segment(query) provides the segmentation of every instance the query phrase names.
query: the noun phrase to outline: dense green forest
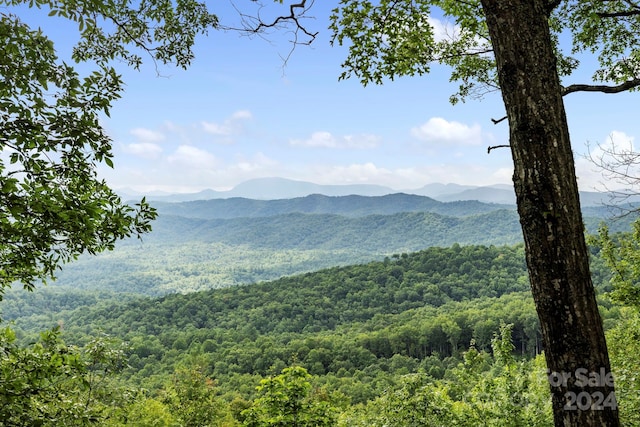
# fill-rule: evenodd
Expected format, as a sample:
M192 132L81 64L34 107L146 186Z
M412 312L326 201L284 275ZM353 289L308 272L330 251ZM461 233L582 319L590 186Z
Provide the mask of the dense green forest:
M7 290L0 312L7 327L2 338L14 362L0 366L7 374L18 368L60 373L38 391L39 400L28 404L50 409L59 396L68 396L69 406L59 407L61 416L107 425L197 425L272 425L266 420L293 415L278 412L287 404L273 404L279 397L296 398L311 425L475 425L488 418L496 425L548 425L550 409L538 321L529 289L517 215L514 209L474 202L442 203L418 196L392 195L375 199L379 208L372 208L372 198L311 196L290 202L239 200L179 203L164 206L152 232L141 242L130 240L96 257L83 256L62 271L59 280L30 294L18 288ZM603 296L599 302L608 332L622 337L611 349L623 372L632 372L637 364L615 356L627 352L635 316ZM611 272L594 246L591 261L594 281L603 295L609 291ZM632 397L638 386L633 376L623 377L621 394L628 408L640 408ZM586 220L588 230L595 231L605 215L605 208L585 208L594 215ZM7 392L23 396L28 380L5 386ZM611 232L626 227L632 218L609 223ZM235 204L246 205L240 216L228 213ZM26 404L11 398L9 408ZM340 214L323 211L337 208ZM367 208L378 213L365 215Z
M114 251L92 256L82 256L59 272L57 281L49 285L74 292L80 289L159 296L176 292L183 293L264 281L334 266L365 263L398 253L418 251L432 246L447 247L455 243L492 245L515 244L523 241L517 214L513 208L471 201L442 203L426 197L395 194L381 197L346 196L342 197L310 196L301 199L266 201L238 199L158 204L160 214L149 234L141 242L136 239L121 241ZM612 212L605 207L585 207L587 231L593 233ZM626 230L632 218L626 217L609 223L612 231Z
M96 291L61 292L57 287L41 289L35 293L15 292L2 304L4 320L12 320L20 343L34 342L34 332L58 326L66 343L85 347L101 337L125 355L116 374L111 374L101 413L114 425L146 425L144 419L166 419L165 425L179 425L194 414L185 405L210 408L209 420L196 425L260 425L259 417L265 417L274 387L285 387L277 393L287 393L289 386L308 390L302 398L310 415L329 422L325 425L387 425L391 415L395 425L431 425L440 416L444 425L458 419L460 425L471 425L482 416L500 420L494 425L545 425L550 419L538 323L528 286L522 245L509 246L455 245L399 254L369 263L331 268L260 283L156 298ZM623 309L602 298L601 309L607 329L618 334L628 314ZM592 263L594 278L601 292L607 291L610 274L594 248ZM129 401L115 403L112 396L129 389ZM447 417L429 407L435 402L450 413ZM522 402L510 402L507 393L521 393ZM409 421L420 412L424 424ZM495 387L494 395L489 396L482 387ZM499 344L510 350L495 350ZM505 399L497 408L495 400Z
M281 426L543 426L620 425L640 425L640 222L624 237L607 234L627 229L629 217L602 228L588 251L583 232L594 233L606 214L598 207L581 209L573 147L563 97L574 92L622 93L640 88L640 14L634 1L409 2L340 1L334 9L318 2L278 3L272 12L255 0L248 9L234 2L211 11L200 0L122 2L17 0L4 2L0 15L1 63L0 226L0 426ZM154 102L185 114L158 124L128 121L127 110L113 108L125 91L130 68L162 75L188 68L195 60L194 42L214 31L266 38L275 47L286 39L289 47L280 58L285 65L297 47L322 39L341 50L339 80L354 78L364 86L428 74L435 62L451 68L452 104L500 91L506 118L510 140L486 149L510 148L518 208L474 202L443 203L400 193L379 198L311 196L289 201L254 201L243 199L158 206L160 217L145 198L128 204L110 187L116 182L153 187L219 185L285 166L286 174L306 174L335 165L362 179L394 179L446 173L467 180L486 180L491 171L475 173L473 155L460 147L470 142L485 145L496 140L479 126L440 118L440 90L430 90L429 119L406 117L402 133L410 129L411 140L390 128L352 129L354 108L331 111L333 127L301 141L308 123L288 135L272 120L252 116L258 104L250 103L225 118L215 107L197 108L200 100L233 109L223 96L191 99L193 85L177 92L187 108L171 102ZM279 110L268 112L291 123L300 109L305 83L297 77L294 98L261 96L261 88L275 88L263 79L206 65L209 83L238 82L231 94L250 88L250 99L262 99ZM635 185L636 153L611 141L586 155L613 181ZM93 259L83 256L47 289L42 282L54 280L59 269L80 256L112 250L121 239L127 239L116 251ZM438 154L428 144L451 141L459 152L439 166ZM329 147L346 155L317 169L316 153ZM585 368L616 376L616 393L606 378L572 378ZM388 105L393 114L414 94L401 89ZM308 155L279 154L287 139ZM355 105L373 105L382 118L390 116L377 103L351 97ZM524 251L537 310L535 315L523 260ZM211 140L236 148L211 151ZM209 59L226 61L230 56L210 51ZM194 118L188 109L209 112L209 117ZM108 172L123 155L125 169ZM511 185L497 200L512 200ZM375 124L371 114L363 113L365 127ZM399 154L389 170L386 153ZM260 139L277 151L262 153ZM321 59L311 75L333 61ZM417 166L413 155L433 157ZM235 55L243 46L223 43ZM332 105L313 95L314 105ZM164 113L142 111L155 120ZM598 295L591 286L589 260Z

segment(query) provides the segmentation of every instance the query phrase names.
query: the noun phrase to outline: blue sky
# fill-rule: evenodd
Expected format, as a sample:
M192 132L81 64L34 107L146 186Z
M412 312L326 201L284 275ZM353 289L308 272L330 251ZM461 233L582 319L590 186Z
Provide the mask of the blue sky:
M433 182L484 185L511 182L511 156L506 148L487 153L487 145L507 144L507 122L495 126L490 120L505 115L499 93L453 106L447 101L455 90L446 67L434 66L430 75L400 79L377 86L362 87L357 80L337 81L347 50L329 46L328 13L334 2L316 2L308 25L321 33L311 46L298 46L285 65L282 58L290 52L289 34L280 31L261 38L244 36L236 32L213 31L198 40L195 63L186 71L160 66L159 75L150 63L137 72L121 67L127 87L124 97L113 106L111 117L102 122L114 142L115 169L100 167L100 172L114 188L128 188L140 191L193 192L208 188L223 190L253 178L276 176L325 184L379 183L399 190L417 188ZM575 94L565 97L581 189L592 190L602 178L582 156L588 144L631 143L640 133L637 93L615 95ZM71 38L61 22L45 23L63 58ZM226 1L211 2L211 11L218 14L223 24L234 25L238 17ZM587 74L577 77L574 82L589 82Z

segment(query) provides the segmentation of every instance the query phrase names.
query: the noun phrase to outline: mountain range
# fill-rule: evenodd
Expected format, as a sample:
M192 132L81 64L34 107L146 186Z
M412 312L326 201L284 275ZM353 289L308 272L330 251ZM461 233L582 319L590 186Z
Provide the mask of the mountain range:
M133 238L119 243L114 251L94 257L84 256L64 268L54 286L154 295L176 292L182 293L274 279L280 277L334 266L367 262L395 254L418 251L429 247L473 244L490 245L514 244L523 241L516 206L466 201L442 202L426 196L397 193L380 196L328 196L316 194L291 199L259 200L238 197L184 202L151 202L159 212L151 233L144 236L142 242ZM611 217L609 209L603 206L585 206L583 210L587 232L595 233L601 221ZM610 225L611 232L627 230L632 217L628 216Z
M198 200L181 202L170 202L152 201L151 203L161 215L171 215L191 218L214 219L269 217L291 213L312 214L327 214L354 217L373 215L391 215L404 212L428 212L442 215L458 217L481 214L501 209L514 210L514 205L479 202L475 200L442 202L429 197L402 193L396 193L379 196L365 196L359 195L331 196L315 194L289 199L261 200L238 197L223 199Z
M274 177L253 179L242 183L227 191L220 191L209 189L194 193L179 193L175 194L156 192L142 193L129 189L123 189L118 192L124 200L134 200L144 196L150 201L173 203L180 202L217 199L242 198L258 200L275 200L299 198L315 194L319 194L333 197L355 195L374 197L398 193L403 193L420 196L425 196L443 202L474 200L478 202L515 205L515 194L512 186L504 184L499 184L488 186L475 186L455 184L432 183L416 189L408 189L398 190L384 186L368 184L333 185L322 185L309 182ZM613 193L593 192L583 192L581 194L582 206L595 206L611 203ZM638 202L640 198L633 200L626 200Z

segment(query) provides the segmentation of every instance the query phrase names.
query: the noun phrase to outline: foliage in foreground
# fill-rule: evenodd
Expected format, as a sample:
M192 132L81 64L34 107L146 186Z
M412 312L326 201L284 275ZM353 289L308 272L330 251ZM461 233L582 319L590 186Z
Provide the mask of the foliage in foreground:
M15 334L11 328L5 327L0 333L0 415L1 425L14 426L82 426L95 423L103 418L107 407L120 405L127 396L129 392L112 384L112 375L124 366L125 350L108 339L94 339L83 348L67 345L62 341L59 329L55 329L42 333L38 341L29 346L23 347L16 345Z
M543 356L528 360L518 360L512 355L511 325L503 325L493 340L493 354L477 351L473 346L467 351L459 365L449 371L442 380L436 380L423 373L407 375L402 378L399 385L372 401L354 407L342 414L341 426L416 426L476 426L480 425L495 426L545 426L551 424L552 416Z
M459 425L470 426L549 425L548 385L542 357L535 355L537 325L529 293L513 292L523 288L522 247L452 247L396 256L381 262L347 268L336 268L270 283L145 301L133 301L126 311L111 303L75 312L82 317L76 326L66 314L50 318L64 322L65 340L86 344L76 347L63 344L58 330L45 333L35 344L18 344L12 329L4 329L1 365L4 391L3 404L14 418L9 425L199 426L288 425L293 417L303 425L377 426ZM622 417L629 425L638 425L640 383L636 380L638 345L638 313L631 308L623 310L605 301L601 308L609 326L609 346L616 376ZM126 358L116 341L92 340L91 324L108 328L108 332L130 342ZM38 375L15 376L21 368ZM30 398L17 399L27 395L19 390L31 390ZM205 318L209 323L197 326Z
M511 335L512 325L503 324L492 340L492 352L478 351L473 345L465 352L459 363L438 379L420 370L407 374L395 374L394 382L379 396L364 403L349 404L349 396L329 391L322 384L322 376L310 375L306 369L298 365L284 368L279 374L258 381L249 378L258 393L249 401L237 397L229 401L218 394L218 385L197 366L178 368L158 392L122 388L114 378L124 359L123 348L111 339L95 340L84 348L64 345L58 330L43 333L40 341L28 347L17 347L11 328L4 328L1 336L0 379L0 416L6 426L64 426L149 427L208 426L221 427L360 426L364 427L479 426L511 427L516 425L545 426L551 423L551 407L544 358L540 355L532 359L522 359L515 355ZM623 421L630 426L639 425L640 401L637 396L640 386L635 374L639 361L638 335L640 316L631 310L609 334Z
M37 281L53 278L59 266L86 252L93 254L113 247L118 239L148 232L156 212L143 200L134 207L124 203L97 173L97 165L113 166L111 140L100 123L101 118L109 115L111 106L122 94L124 83L112 64L119 59L137 68L142 62L140 50L158 63L187 67L193 58L192 47L196 36L217 25L217 17L208 13L204 4L191 0L182 0L177 3L153 0L135 3L123 2L44 0L2 0L0 18L0 112L0 191L0 298L4 289L19 280L27 289L33 289ZM77 26L79 38L70 58L76 62L93 62L92 70L82 77L70 61L59 60L53 41L39 28L34 30L26 21L40 8Z

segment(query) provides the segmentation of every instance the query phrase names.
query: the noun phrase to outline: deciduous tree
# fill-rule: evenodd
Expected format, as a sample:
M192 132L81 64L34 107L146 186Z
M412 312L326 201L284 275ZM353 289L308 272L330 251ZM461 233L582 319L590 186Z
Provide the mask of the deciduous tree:
M311 376L303 367L295 366L283 369L280 375L262 380L257 389L259 396L253 403L251 407L243 412L244 420L244 425L254 427L293 427L330 426L335 424L337 411L327 396L320 396L312 391L312 386L310 382Z
M110 140L100 123L124 89L121 77L113 66L117 59L139 68L145 54L155 63L173 63L183 67L188 66L193 57L192 48L196 35L216 26L217 18L207 12L203 4L193 0L124 2L89 0L74 1L58 0L2 0L0 16L0 209L0 299L4 288L17 281L32 290L37 280L51 278L61 265L84 252L94 253L112 248L118 239L147 232L156 212L143 200L135 206L126 205L96 173L98 164L113 166ZM49 14L68 19L77 25L80 37L71 57L65 62L58 58L53 42L39 29L32 29L23 18L28 8L49 10ZM73 61L94 62L94 70L82 76L74 69Z
M639 47L640 4L629 0L516 0L512 1L490 0L417 0L341 0L333 13L331 28L334 33L334 43L348 45L349 51L341 78L356 77L365 85L403 76L428 74L432 63L449 64L453 69L451 79L460 82L459 90L451 99L455 102L470 96L479 96L496 89L501 92L509 125L509 142L514 164L513 178L526 250L531 287L540 320L546 360L550 371L566 374L568 380L552 388L555 425L617 426L619 422L616 405L586 405L572 411L571 399L577 395L614 397L612 381L594 381L584 387L576 378L577 370L584 369L591 373L611 373L606 343L591 279L572 150L562 96L579 91L614 93L636 89L640 84L640 54ZM570 53L594 53L599 63L590 82L563 86L560 79L579 69L580 61L564 53L560 35L571 40ZM447 37L438 37L429 20L434 7L456 22ZM288 19L296 29L302 23L294 11L304 14L309 6L305 0L289 6L292 14L272 23L280 24Z
M64 344L57 329L42 333L39 341L27 347L21 347L16 344L15 332L7 327L0 331L0 417L2 425L13 426L83 426L103 420L109 407L116 407L122 403L124 393L104 379L123 367L124 349L108 338L94 339L82 349Z

